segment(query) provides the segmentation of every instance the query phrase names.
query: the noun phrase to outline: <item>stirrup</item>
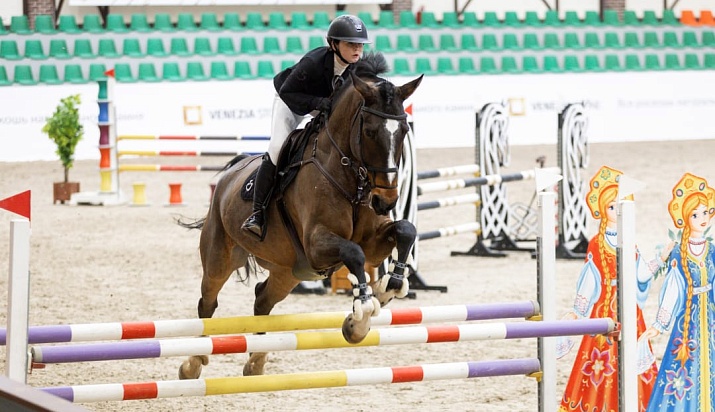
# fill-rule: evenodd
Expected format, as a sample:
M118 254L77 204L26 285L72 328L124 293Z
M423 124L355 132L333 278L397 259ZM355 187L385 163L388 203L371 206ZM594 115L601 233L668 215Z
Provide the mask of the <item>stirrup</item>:
M243 224L241 228L255 235L260 239L263 240L262 215L261 217L262 211L257 211L247 218Z

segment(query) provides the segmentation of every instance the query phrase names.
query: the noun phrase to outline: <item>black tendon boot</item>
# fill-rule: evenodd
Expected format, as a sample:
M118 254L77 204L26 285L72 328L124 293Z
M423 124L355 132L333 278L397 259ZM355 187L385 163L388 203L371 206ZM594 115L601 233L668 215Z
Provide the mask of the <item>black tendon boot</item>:
M271 161L268 153L264 154L262 163L257 173L254 184L253 208L253 212L243 224L241 228L254 234L262 240L264 236L264 226L265 220L264 213L270 200L270 195L272 191L274 182L276 168Z

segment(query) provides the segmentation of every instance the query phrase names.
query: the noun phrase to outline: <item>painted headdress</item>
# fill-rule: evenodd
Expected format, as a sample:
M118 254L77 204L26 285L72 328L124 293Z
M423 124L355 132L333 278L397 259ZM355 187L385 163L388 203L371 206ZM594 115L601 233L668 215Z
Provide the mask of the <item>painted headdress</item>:
M703 178L686 172L673 189L673 197L668 206L668 210L672 218L676 228L683 228L687 219L683 214L683 204L689 197L697 193L703 193L707 200L707 207L710 214L715 213L715 189L709 187L707 181Z
M620 171L604 165L593 177L590 182L589 191L586 196L586 201L592 215L596 219L601 219L602 217L599 208L599 201L601 196L605 189L614 186L618 187L620 177L623 173Z

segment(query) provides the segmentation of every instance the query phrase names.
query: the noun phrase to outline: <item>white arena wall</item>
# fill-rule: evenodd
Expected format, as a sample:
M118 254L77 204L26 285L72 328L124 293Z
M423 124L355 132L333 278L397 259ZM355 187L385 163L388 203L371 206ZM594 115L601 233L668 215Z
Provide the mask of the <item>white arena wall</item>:
M715 71L672 71L658 72L444 76L428 76L411 98L417 148L452 147L474 147L475 111L487 103L503 101L509 104L511 145L555 144L557 140L557 114L566 103L584 102L589 114L589 142L713 139L715 134L712 116L715 111L715 98L707 85L715 84ZM268 136L270 128L270 110L274 92L270 80L236 80L217 82L143 83L117 84L113 99L117 113L117 134ZM41 131L45 117L51 114L61 98L78 92L82 98L81 114L85 127L85 136L76 150L76 159L98 159L98 84L72 85L63 84L54 86L13 86L0 88L0 161L55 160L54 145ZM222 147L213 145L200 150L258 151L242 142L222 142ZM412 78L390 78L398 85Z

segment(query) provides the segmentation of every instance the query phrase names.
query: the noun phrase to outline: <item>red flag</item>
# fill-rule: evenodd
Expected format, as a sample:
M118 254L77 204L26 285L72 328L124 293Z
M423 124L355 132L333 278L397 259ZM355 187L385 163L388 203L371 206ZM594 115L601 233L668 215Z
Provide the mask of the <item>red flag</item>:
M113 68L111 69L106 71L104 74L110 77L114 78L115 76L115 69Z
M412 114L412 104L410 104L405 108L405 112L411 116L412 116L413 112Z
M0 208L5 209L9 211L25 217L29 220L31 220L31 190L26 191L7 198L0 200Z

